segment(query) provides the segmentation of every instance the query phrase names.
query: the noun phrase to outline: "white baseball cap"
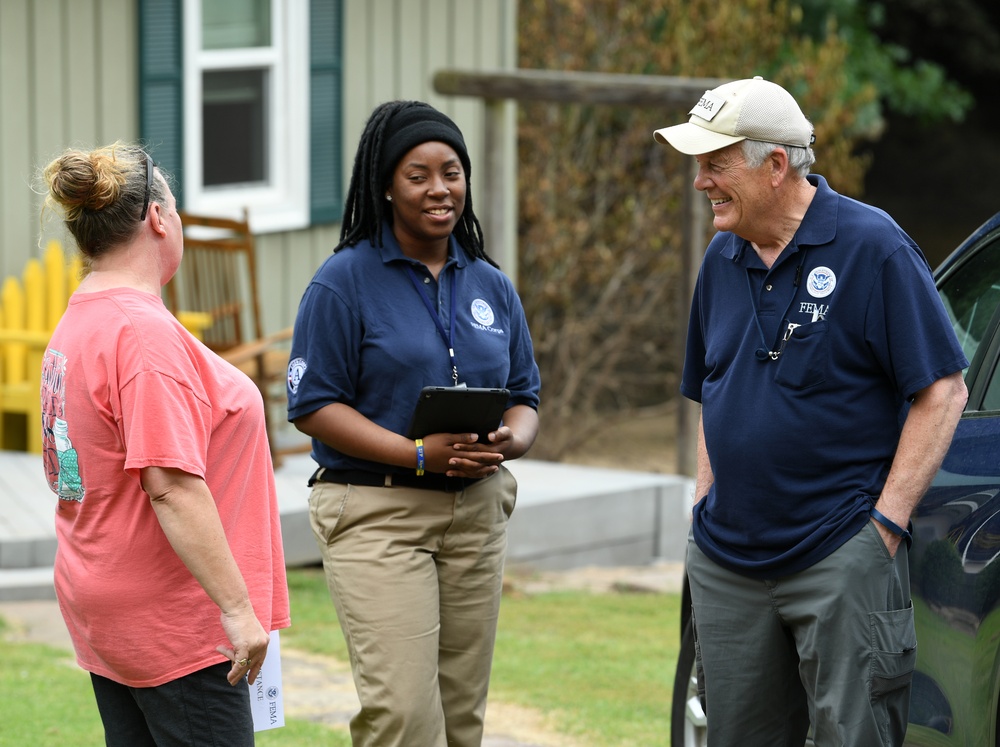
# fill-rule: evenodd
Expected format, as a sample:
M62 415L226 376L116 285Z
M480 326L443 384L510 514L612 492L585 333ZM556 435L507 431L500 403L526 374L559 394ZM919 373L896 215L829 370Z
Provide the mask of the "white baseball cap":
M809 147L815 140L812 127L791 95L783 87L758 77L730 82L705 92L690 113L690 119L685 123L656 130L653 135L656 141L670 145L686 155L698 155L715 151L746 139L800 147Z

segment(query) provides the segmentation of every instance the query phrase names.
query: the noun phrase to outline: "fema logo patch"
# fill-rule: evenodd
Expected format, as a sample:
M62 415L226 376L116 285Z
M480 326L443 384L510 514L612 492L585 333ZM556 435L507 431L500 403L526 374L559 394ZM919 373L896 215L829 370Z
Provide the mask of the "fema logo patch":
M487 302L481 299L477 298L472 303L470 308L473 318L480 324L484 326L489 327L493 325L495 319L493 310Z
M290 361L288 366L287 375L288 388L292 394L296 394L300 382L307 368L306 362L303 358L299 357Z
M809 274L806 284L807 290L810 296L817 298L824 298L830 295L835 289L837 282L834 272L829 268L821 266L813 269Z
M712 121L726 103L726 99L716 94L709 90L707 90L696 105L687 113L697 116L708 121Z

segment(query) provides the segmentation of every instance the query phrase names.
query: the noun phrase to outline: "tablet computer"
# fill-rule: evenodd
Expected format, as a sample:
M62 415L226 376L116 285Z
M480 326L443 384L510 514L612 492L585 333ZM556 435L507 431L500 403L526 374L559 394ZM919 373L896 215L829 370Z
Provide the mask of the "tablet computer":
M502 388L484 388L427 386L422 389L415 407L407 434L409 438L422 438L433 433L478 433L478 443L488 443L488 432L498 429L509 398L509 390Z

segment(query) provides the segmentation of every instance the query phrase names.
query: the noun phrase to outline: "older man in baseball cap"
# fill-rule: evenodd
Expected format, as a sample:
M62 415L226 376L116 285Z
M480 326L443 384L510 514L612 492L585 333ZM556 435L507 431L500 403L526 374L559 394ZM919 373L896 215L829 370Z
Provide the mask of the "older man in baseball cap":
M758 76L752 79L734 81L705 92L693 109L688 113L692 116L688 122L654 131L654 137L658 142L670 144L685 155L699 155L723 148L747 139L803 148L809 148L815 141L812 126L803 114L795 100L785 89Z
M717 232L707 249L693 298L681 392L701 404L696 489L687 559L694 628L705 685L709 743L715 747L742 745L802 745L810 726L816 747L901 745L905 733L916 644L907 568L909 518L941 463L967 398L961 370L968 364L934 287L930 269L919 248L886 213L835 193L823 177L809 173L814 160L812 126L788 91L759 77L727 83L702 95L686 122L656 130L654 138L696 158L699 168L693 185L710 200Z

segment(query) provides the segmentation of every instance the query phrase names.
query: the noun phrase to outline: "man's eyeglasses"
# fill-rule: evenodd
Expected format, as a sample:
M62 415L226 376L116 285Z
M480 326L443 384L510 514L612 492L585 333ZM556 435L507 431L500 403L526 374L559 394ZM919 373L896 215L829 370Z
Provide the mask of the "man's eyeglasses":
M144 221L147 214L150 201L154 170L154 165L149 155L146 153L146 184L143 205L140 217L140 221Z

